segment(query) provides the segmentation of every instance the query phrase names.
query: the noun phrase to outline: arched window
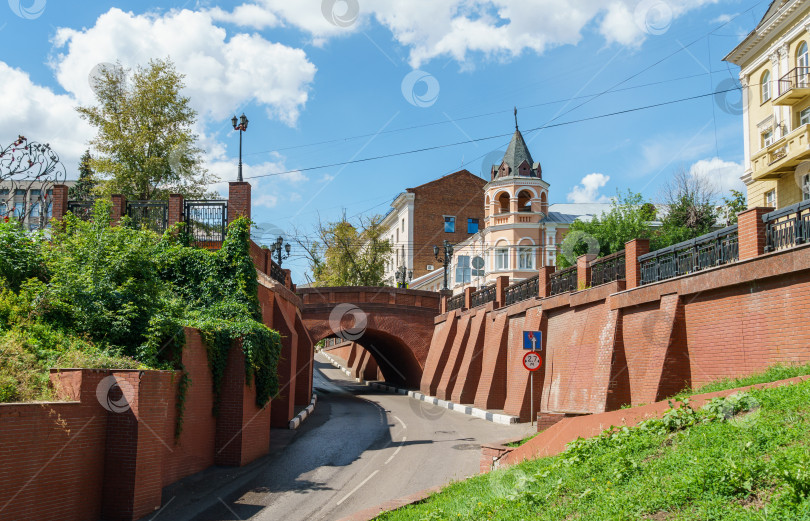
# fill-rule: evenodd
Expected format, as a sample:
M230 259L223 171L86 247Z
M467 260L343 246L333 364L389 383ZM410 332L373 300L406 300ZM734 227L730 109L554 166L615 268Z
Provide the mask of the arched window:
M526 190L522 190L518 195L518 212L531 212L531 202L532 196L531 192Z
M808 76L810 64L810 60L808 60L808 47L805 41L802 41L797 50L796 64L797 70L797 82L800 87L807 87L808 83Z
M543 191L541 194L541 211L544 213L548 213L548 205L547 194Z
M510 197L508 193L504 192L499 195L498 197L499 209L500 213L508 213L510 210Z
M761 102L763 103L768 100L769 100L771 96L770 91L770 71L765 71L761 78Z

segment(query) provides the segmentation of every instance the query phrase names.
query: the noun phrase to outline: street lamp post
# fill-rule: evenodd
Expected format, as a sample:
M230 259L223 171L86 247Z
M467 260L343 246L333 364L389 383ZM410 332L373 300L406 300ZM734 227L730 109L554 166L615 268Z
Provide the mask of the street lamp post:
M242 133L247 130L248 125L249 121L243 112L240 118L233 116L232 121L233 126L234 130L239 130L239 154L238 175L237 182L243 182L242 169Z
M284 244L283 238L279 236L274 243L272 243L270 247L271 255L276 253L277 257L277 263L280 269L283 260L289 258L291 249L291 245L288 243ZM286 256L282 254L282 248L286 252Z
M400 266L395 273L395 277L397 281L397 287L402 288L407 288L408 283L413 277L413 270L407 270L405 266Z
M439 257L440 251L440 247L434 245L434 256L439 263L443 264L444 274L444 284L443 289L448 290L448 270L453 254L453 247L448 240L444 240L443 247L443 257Z

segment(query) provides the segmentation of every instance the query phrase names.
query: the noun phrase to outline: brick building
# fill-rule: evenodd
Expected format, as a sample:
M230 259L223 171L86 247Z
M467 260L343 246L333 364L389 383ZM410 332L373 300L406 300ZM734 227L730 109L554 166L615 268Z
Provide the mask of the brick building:
M486 181L466 170L462 170L407 190L396 197L388 214L384 217L382 238L389 240L394 252L386 265L385 278L390 285L396 285L395 272L401 265L413 271L413 277L418 278L442 267L434 260L433 245L441 245L445 239L454 244L461 242L478 232L484 222L484 188Z

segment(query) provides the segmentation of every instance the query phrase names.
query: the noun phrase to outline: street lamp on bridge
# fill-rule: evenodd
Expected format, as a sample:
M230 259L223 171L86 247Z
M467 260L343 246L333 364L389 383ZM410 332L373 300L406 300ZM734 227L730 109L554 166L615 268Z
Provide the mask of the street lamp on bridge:
M270 252L277 255L277 263L280 268L283 260L289 258L291 249L291 245L288 243L284 244L283 238L280 235L273 244L270 245ZM286 256L282 254L282 248L286 252Z
M443 245L443 257L439 257L440 251L440 247L434 245L434 256L439 263L443 264L444 274L444 282L443 289L448 290L448 270L453 254L453 246L448 240L444 240Z
M231 121L233 125L234 130L239 130L239 156L238 173L237 182L243 182L242 169L242 133L247 130L248 125L249 121L244 112L239 119L234 115Z
M396 279L398 288L408 288L408 283L413 277L413 270L407 270L404 265L398 268L395 274Z

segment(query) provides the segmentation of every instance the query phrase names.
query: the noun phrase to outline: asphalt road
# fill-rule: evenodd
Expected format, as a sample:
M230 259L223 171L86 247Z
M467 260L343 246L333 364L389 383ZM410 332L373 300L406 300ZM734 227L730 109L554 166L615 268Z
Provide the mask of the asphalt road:
M234 492L218 499L215 505L193 518L197 521L261 520L265 521L334 520L380 503L479 473L480 444L521 436L532 430L526 425L503 426L454 412L404 396L376 392L349 379L320 356L316 356L314 387L319 399L315 412L300 428L288 445L259 468L251 478Z

